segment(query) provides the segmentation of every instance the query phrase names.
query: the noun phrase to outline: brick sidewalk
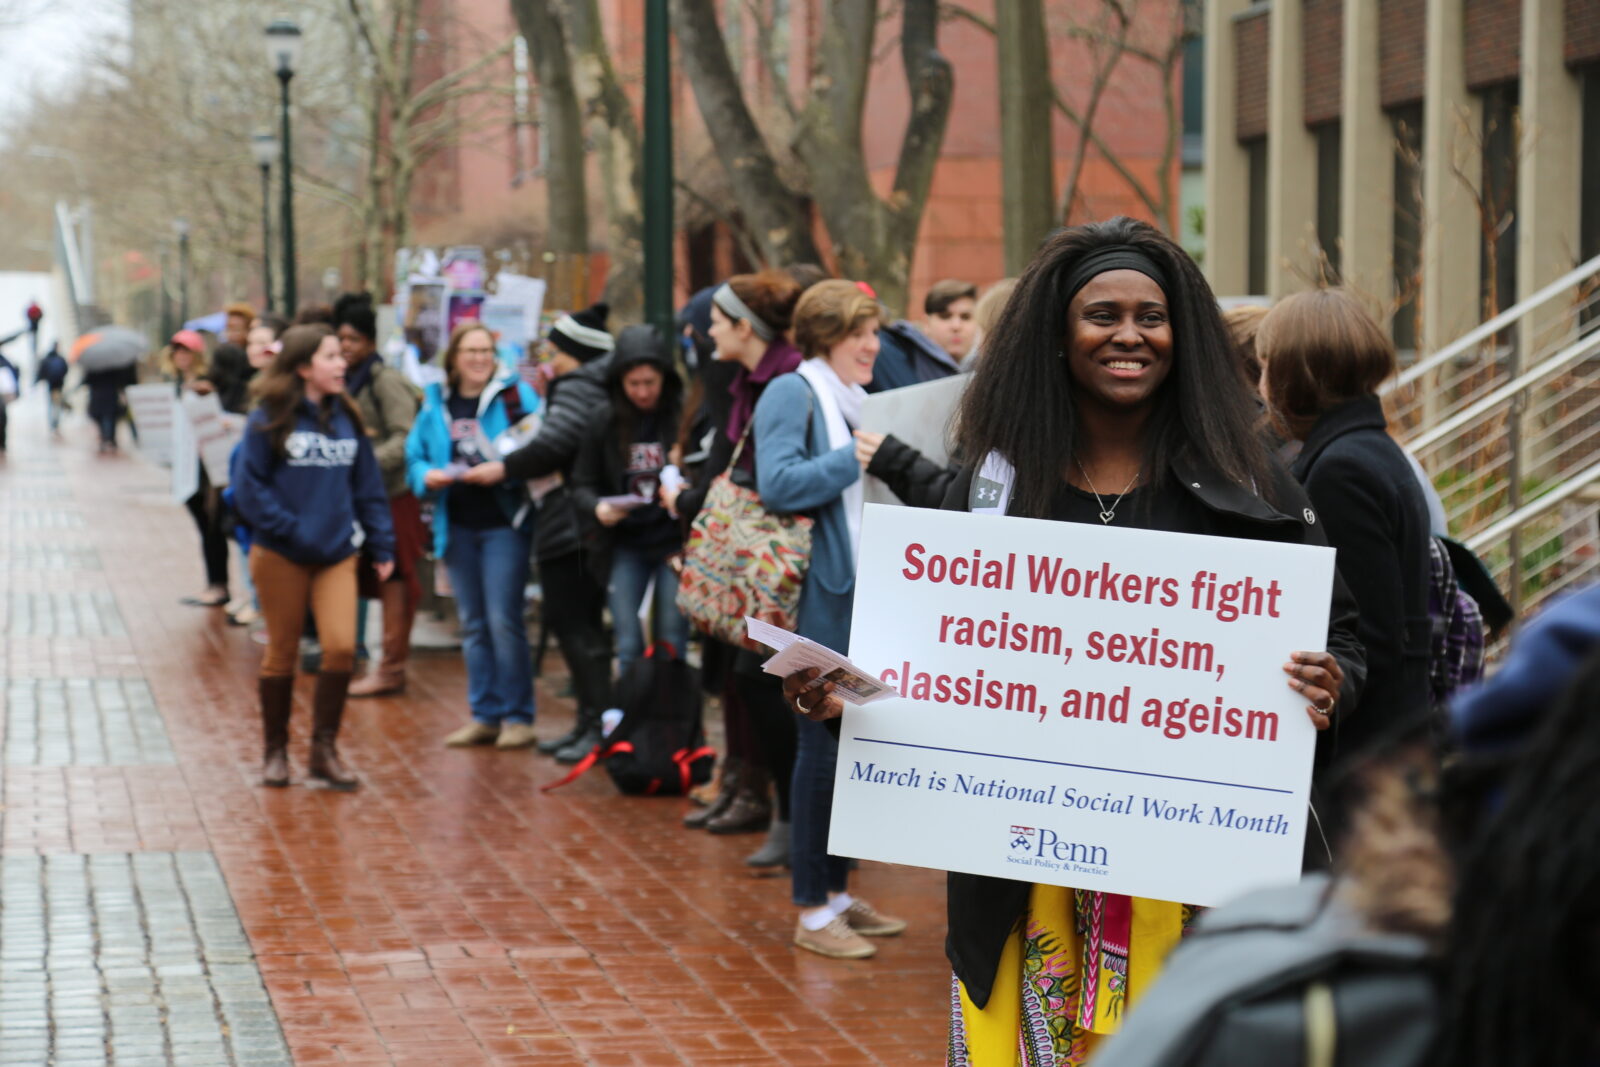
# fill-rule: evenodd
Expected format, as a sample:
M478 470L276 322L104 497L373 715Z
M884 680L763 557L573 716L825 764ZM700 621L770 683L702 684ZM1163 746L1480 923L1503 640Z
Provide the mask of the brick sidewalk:
M37 417L13 411L10 458L0 461L0 706L5 725L0 847L0 1063L54 1063L359 1064L903 1064L941 1061L949 985L943 954L943 876L865 863L859 892L913 925L868 962L832 962L794 950L787 878L752 878L740 862L758 838L719 838L680 829L683 801L621 798L600 771L549 797L537 791L561 770L538 754L445 750L438 740L467 717L459 656L421 655L404 698L351 703L340 748L366 785L356 794L258 788L259 732L253 700L258 647L217 613L178 604L202 583L197 539L187 514L167 498L164 476L135 457L96 457L87 426L73 425L67 444L47 445ZM291 750L297 781L303 772L310 683L302 682ZM540 692L540 733L562 732L570 722L570 707Z

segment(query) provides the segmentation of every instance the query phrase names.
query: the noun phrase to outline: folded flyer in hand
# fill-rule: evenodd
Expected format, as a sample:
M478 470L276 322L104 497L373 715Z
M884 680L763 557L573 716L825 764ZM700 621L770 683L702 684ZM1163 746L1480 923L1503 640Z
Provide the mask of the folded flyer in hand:
M838 692L850 702L858 705L900 695L894 688L872 677L870 673L852 663L848 658L819 643L751 617L746 617L748 637L774 649L778 653L763 663L763 669L768 673L783 677L808 668L819 668L821 678L833 682Z
M628 511L653 503L652 498L637 494L622 494L624 495L607 496L599 498L598 503L606 504L619 510Z

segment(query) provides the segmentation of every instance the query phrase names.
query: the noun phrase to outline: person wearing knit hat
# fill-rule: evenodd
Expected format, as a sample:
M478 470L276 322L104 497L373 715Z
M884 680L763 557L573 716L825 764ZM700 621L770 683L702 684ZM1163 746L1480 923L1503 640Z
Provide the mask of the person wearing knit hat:
M546 338L556 351L552 359L557 375L563 374L613 351L615 342L606 327L610 307L602 302L581 311L564 314L554 322Z

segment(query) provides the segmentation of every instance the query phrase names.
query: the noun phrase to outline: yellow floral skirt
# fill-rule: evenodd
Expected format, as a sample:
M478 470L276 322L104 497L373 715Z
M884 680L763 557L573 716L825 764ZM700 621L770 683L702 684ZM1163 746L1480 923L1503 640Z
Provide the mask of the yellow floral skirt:
M1005 944L988 1004L979 1010L958 979L952 978L952 1002L947 1061L950 1067L1075 1067L1084 1063L1102 1040L1116 1032L1125 1009L1147 989L1196 911L1181 904L1045 885L1033 885L1028 909Z

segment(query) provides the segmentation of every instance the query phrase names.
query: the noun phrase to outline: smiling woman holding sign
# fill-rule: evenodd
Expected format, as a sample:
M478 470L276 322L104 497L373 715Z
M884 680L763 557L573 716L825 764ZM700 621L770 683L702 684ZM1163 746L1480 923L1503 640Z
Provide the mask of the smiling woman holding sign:
M992 335L960 411L958 452L977 462L955 479L943 505L946 509L1169 532L1322 545L1321 528L1303 492L1265 453L1253 403L1209 285L1183 250L1147 224L1120 218L1060 232L1047 242L1020 281ZM1182 904L953 872L949 877L948 955L955 973L949 1063L982 1066L1028 1062L1081 1063L1143 992L1180 936L1189 910ZM1311 723L1324 732L1355 705L1364 675L1364 658L1353 633L1354 605L1336 581L1326 652L1282 649L1284 682L1304 698ZM786 691L802 713L817 720L843 711L831 688L804 672L786 680Z

